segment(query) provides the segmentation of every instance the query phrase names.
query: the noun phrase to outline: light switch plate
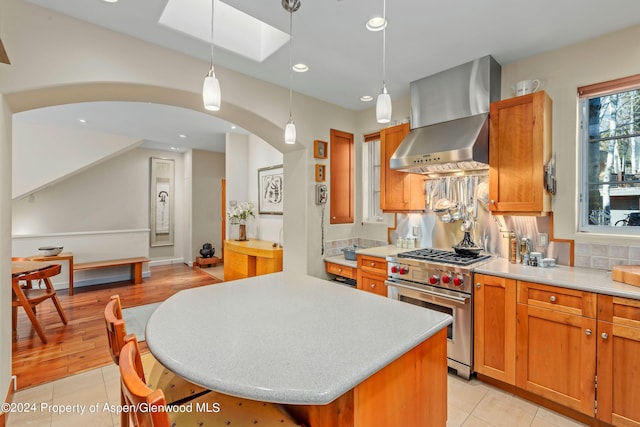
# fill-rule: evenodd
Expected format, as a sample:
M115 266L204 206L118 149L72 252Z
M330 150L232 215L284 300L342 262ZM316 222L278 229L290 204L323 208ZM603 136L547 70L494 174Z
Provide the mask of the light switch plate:
M538 245L542 247L546 247L548 245L549 241L548 237L548 233L539 233L538 236Z

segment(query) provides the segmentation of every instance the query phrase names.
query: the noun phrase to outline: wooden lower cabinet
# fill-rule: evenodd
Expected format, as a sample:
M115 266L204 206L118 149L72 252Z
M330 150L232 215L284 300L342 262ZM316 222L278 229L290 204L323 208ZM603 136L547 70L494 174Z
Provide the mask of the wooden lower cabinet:
M386 297L387 295L387 286L385 282L387 278L387 262L382 258L363 255L357 255L357 262L358 266L357 273L357 288L369 292Z
M603 295L541 284L477 274L474 278L474 322L475 370L486 377L495 379L560 405L591 417L594 424L600 422L615 426L640 427L640 311L640 300Z
M607 423L617 426L640 427L640 301L610 296L598 295L597 354L597 418Z
M516 280L479 274L475 274L474 279L474 367L477 372L491 377L512 385L515 385L516 355L516 293L517 287Z
M528 282L518 282L517 329L516 352L517 356L516 377L516 386L590 416L594 416L596 361L596 298L595 294Z
M356 268L346 266L342 264L333 263L325 260L325 272L338 276L345 277L353 279L357 279L357 272Z

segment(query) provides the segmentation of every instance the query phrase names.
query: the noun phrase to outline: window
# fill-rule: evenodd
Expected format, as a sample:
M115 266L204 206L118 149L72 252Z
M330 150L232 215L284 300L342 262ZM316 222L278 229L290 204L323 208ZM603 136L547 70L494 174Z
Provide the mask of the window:
M581 186L579 231L601 231L630 234L640 234L640 75L626 78L579 88L580 110L580 156L581 160L580 177Z
M366 172L363 183L365 199L363 205L367 208L363 216L367 221L378 222L383 220L383 213L380 207L380 170L381 166L380 155L380 136L378 132L373 134L365 135L365 144L363 152L364 166L363 168Z

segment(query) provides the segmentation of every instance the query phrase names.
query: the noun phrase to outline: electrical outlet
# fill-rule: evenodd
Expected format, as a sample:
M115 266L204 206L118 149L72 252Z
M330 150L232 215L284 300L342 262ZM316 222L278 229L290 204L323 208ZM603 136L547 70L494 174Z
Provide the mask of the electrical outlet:
M547 246L549 242L548 235L547 233L539 233L538 236L538 245L542 247L546 247Z

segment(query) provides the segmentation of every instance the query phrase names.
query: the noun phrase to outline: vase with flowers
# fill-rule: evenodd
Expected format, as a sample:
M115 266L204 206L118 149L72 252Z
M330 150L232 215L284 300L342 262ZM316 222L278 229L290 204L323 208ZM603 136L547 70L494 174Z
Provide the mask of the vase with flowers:
M255 208L253 202L241 202L243 203L238 203L230 207L227 211L227 217L229 220L230 224L237 225L239 226L239 231L237 240L243 241L247 240L246 231L246 221L251 217L255 217Z

